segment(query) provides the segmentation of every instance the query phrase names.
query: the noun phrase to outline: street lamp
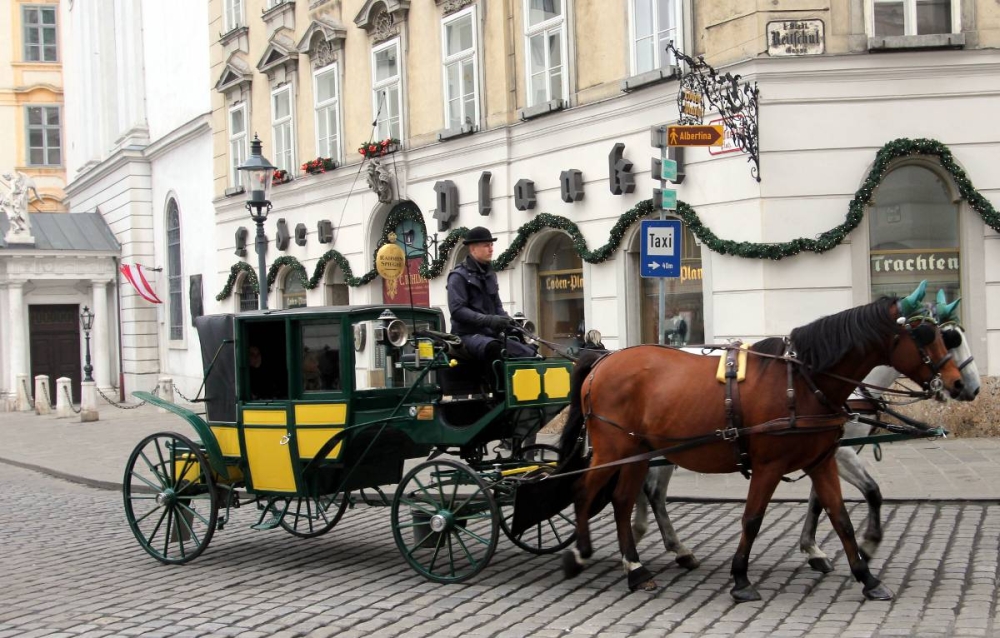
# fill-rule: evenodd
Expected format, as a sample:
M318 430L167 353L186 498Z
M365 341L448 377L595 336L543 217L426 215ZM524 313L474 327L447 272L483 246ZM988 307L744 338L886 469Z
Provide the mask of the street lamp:
M246 203L246 207L257 228L255 246L258 256L259 277L258 281L259 309L263 310L267 309L267 283L265 265L266 240L263 225L272 206L268 198L275 169L266 158L262 157L262 145L256 133L251 143L251 153L249 159L237 169L246 172L250 195Z
M82 328L85 334L86 343L85 358L85 364L83 369L85 375L84 382L93 382L92 373L93 369L91 365L91 357L89 343L90 333L93 323L94 313L85 305L80 316Z

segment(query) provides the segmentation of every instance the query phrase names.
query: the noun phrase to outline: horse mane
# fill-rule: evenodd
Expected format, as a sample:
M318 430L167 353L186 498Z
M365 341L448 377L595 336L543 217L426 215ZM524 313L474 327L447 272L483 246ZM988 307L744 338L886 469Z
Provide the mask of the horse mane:
M895 333L896 327L890 315L890 308L897 302L897 298L883 297L874 302L820 318L806 325L794 329L790 335L797 358L816 372L827 370L835 365L852 351L863 351L883 343Z

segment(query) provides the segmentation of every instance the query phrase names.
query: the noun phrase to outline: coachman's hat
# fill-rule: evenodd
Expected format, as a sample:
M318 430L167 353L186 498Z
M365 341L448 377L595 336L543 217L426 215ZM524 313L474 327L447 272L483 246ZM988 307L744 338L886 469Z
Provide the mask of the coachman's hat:
M485 227L475 227L469 230L463 242L464 245L468 245L476 243L492 243L498 240L490 234L492 233Z

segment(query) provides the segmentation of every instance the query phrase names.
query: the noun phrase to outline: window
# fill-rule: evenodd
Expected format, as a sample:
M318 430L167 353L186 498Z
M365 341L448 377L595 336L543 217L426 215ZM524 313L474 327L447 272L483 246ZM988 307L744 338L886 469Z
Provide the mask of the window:
M256 288L251 284L249 276L243 275L240 285L238 287L239 294L238 305L238 311L241 312L256 310L259 308L259 303Z
M229 139L231 171L231 183L234 187L243 185L243 172L237 169L246 162L247 154L247 112L245 103L233 107L229 110L230 134Z
M564 62L566 58L565 20L563 0L526 0L525 30L528 71L528 105L532 106L553 100L565 98L567 92Z
M340 156L338 64L331 64L315 74L316 134L317 138L316 145L318 156L339 160Z
M227 33L244 25L244 19L243 0L223 0L225 16L225 26Z
M668 42L673 41L678 48L682 48L680 41L680 18L681 4L680 0L630 0L631 20L631 53L633 76L669 66L675 62L666 49Z
M682 224L683 234L681 249L681 277L665 278L665 314L662 328L663 342L669 345L701 344L705 342L703 287L701 249L687 224ZM641 278L642 295L640 313L640 331L642 343L659 343L659 278ZM636 240L641 242L641 235L636 235Z
M445 117L446 128L459 128L463 125L473 125L479 123L477 57L477 45L475 11L474 6L446 18L443 22L443 50Z
M399 58L400 45L398 37L373 49L373 110L376 115L376 139L396 138L402 141L401 114L401 66Z
M284 287L282 296L283 308L287 309L303 307L307 307L306 290L302 283L301 278L296 271L289 269L284 279Z
M175 199L170 199L167 205L167 249L169 292L169 331L171 340L183 340L183 305L182 282L181 244L179 213L178 205Z
M27 106L26 111L28 147L27 164L37 166L57 166L62 164L61 145L60 106Z
M957 0L872 0L873 36L901 36L956 33L960 32L960 8Z
M929 297L933 298L938 289L944 289L949 300L960 297L960 253L958 208L945 181L934 172L921 165L901 165L888 173L875 192L868 212L871 289L872 300L884 295L904 296L913 290L921 280L927 280Z
M23 37L23 49L24 61L33 62L58 62L57 41L56 5L45 5L41 6L25 5L22 9Z
M341 327L339 323L303 324L301 328L302 346L302 388L304 392L319 391L335 391L341 389L340 361Z
M276 90L272 94L272 118L274 149L275 157L274 164L279 168L294 174L294 156L293 149L294 141L292 95L291 86L287 85Z
M582 270L582 260L575 250L571 237L559 232L546 242L542 249L538 266L537 281L539 294L538 315L538 334L544 338L566 346L575 346L575 338L579 330L584 324L584 284ZM600 328L600 326L588 326L587 328Z

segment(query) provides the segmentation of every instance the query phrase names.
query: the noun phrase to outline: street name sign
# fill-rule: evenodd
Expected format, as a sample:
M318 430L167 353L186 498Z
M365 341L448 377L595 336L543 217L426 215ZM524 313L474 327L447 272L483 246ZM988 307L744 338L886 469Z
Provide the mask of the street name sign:
M677 193L675 189L666 188L660 189L656 187L653 191L653 204L664 210L677 210Z
M679 278L681 273L681 240L682 236L681 221L677 219L668 220L642 220L641 225L640 276L646 278Z
M677 161L667 158L652 158L652 163L651 170L653 178L663 181L675 181L677 177Z
M682 146L721 146L724 142L724 131L722 125L672 125L667 127L667 145L673 147Z

